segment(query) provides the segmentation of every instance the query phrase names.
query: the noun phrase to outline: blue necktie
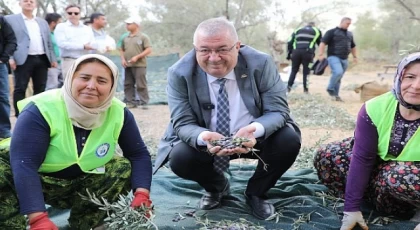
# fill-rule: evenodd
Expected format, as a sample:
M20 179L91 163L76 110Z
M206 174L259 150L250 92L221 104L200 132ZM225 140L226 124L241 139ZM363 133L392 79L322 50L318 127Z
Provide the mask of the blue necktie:
M216 81L220 86L217 99L217 117L216 132L220 133L226 137L230 137L230 120L229 105L228 96L225 88L225 84L227 79L223 78ZM216 170L221 173L226 172L229 167L230 156L221 156L220 157L216 156L214 159L214 166Z

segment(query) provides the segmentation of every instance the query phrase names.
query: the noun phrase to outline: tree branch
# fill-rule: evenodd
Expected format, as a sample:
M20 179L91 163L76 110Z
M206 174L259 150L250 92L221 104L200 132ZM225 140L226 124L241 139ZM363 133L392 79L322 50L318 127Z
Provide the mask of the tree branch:
M420 20L419 16L418 18L415 12L408 6L407 6L403 0L395 0L396 2L411 14L411 17L409 17L410 19L419 20L420 22Z
M4 9L3 10L3 14L7 15L12 14L14 14L14 12L6 5L4 1L0 1L0 8Z

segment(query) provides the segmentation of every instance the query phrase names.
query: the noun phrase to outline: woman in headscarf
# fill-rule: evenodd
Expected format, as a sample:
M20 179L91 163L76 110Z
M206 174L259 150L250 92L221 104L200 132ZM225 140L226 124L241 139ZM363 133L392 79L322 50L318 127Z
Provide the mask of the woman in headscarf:
M344 209L344 216L342 222L341 230L353 229L358 223L364 230L368 229L360 209L361 204L364 199L372 204L378 212L387 215L391 215L407 219L412 217L412 221L420 222L420 178L419 174L420 166L420 134L418 130L420 125L420 53L413 53L402 59L398 66L392 91L367 101L360 109L357 119L354 140L354 144L349 138L341 142L332 143L317 152L314 164L319 177L332 193L341 198L345 198ZM415 229L420 229L420 223Z
M114 97L117 88L118 76L117 68L112 61L102 55L90 54L78 58L72 66L65 80L63 88L47 91L19 102L18 106L21 112L15 126L10 145L10 164L7 154L0 154L0 229L26 229L26 221L24 215L28 216L30 229L57 229L56 225L49 219L44 204L63 209L70 209L69 225L73 229L90 229L102 225L106 214L93 203L83 200L78 193L86 195L86 189L99 197L103 197L110 202L115 202L120 194L126 195L131 189L135 195L131 207L145 206L150 208L151 202L149 197L152 167L150 155L142 139L133 115L124 104ZM116 156L114 152L117 144L121 147L124 157Z

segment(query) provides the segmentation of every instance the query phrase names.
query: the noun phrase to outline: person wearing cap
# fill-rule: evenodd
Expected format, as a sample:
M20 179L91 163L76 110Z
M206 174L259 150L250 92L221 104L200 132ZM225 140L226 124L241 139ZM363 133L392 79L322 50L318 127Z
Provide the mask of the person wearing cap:
M288 42L288 54L287 59L292 61L292 70L289 77L288 84L288 92L290 92L295 80L296 75L299 70L300 65L304 66L303 67L303 89L305 94L309 92L308 88L307 79L310 71L309 64L313 62L313 58L315 55L315 46L320 44L322 36L322 32L316 27L314 22L309 22L307 25L299 28L293 32Z
M61 209L71 209L69 220L70 229L91 229L102 225L107 212L99 209L97 205L82 199L79 193L86 196L88 190L98 197L102 197L111 203L116 202L120 194L125 195L131 190L135 195L130 207L151 206L151 201L149 196L152 177L152 166L150 154L140 134L133 115L122 102L114 97L116 91L118 78L118 69L110 59L98 54L88 54L76 59L72 65L62 88L50 90L19 102L19 108L22 112L16 123L10 145L10 154L6 151L0 151L0 195L2 202L0 209L0 229L26 229L26 220L23 215L28 215L30 229L59 229L48 217L45 204ZM123 156L114 155L117 144L121 147Z
M412 217L411 221L420 222L420 177L418 176L420 168L420 156L419 152L420 134L419 130L420 124L420 53L416 52L405 57L399 63L394 80L392 91L372 99L363 104L358 115L354 139L349 138L342 142L332 143L321 149L316 154L314 164L321 182L325 184L333 194L340 198L345 198L344 213L341 230L349 230L359 224L364 230L368 229L361 210L362 201L367 201L379 212L384 215L398 217L406 219ZM420 224L418 224L415 230L420 230Z
M70 4L65 8L67 20L66 22L58 24L55 30L55 35L57 43L60 49L60 53L62 62L62 73L64 78L66 78L69 69L73 62L78 58L85 54L93 52L91 51L96 49L96 45L94 36L93 32L91 28L85 25L80 21L81 15L81 7L75 4Z
M125 68L124 91L125 97L127 101L127 107L132 108L138 107L135 101L135 93L134 89L136 89L140 100L140 104L145 110L149 101L149 96L146 77L146 70L147 64L146 57L151 54L152 51L150 39L146 34L142 33L140 27L141 19L138 17L131 17L125 21L129 35L124 38L120 50L121 62L123 67Z

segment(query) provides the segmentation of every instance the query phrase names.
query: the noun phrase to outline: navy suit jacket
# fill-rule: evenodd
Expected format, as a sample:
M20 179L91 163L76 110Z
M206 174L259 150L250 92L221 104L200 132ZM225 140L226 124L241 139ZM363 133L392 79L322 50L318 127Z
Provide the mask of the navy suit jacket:
M23 17L21 13L17 14L4 16L5 18L12 28L16 36L17 40L17 48L13 55L13 59L14 59L17 65L23 65L26 61L28 55L29 49L30 39L29 34L24 21ZM52 62L56 62L56 58L54 52L51 40L50 30L47 22L43 18L36 17L35 19L39 26L43 43L44 52L48 58L49 62L49 67Z
M207 81L206 73L201 69L196 60L195 51L191 50L185 56L168 69L168 84L167 88L168 100L171 116L171 121L163 137L160 142L154 168L154 173L165 163L170 152L174 146L182 141L195 148L200 149L197 145L197 138L201 132L209 130L211 115L211 110L205 109L205 104L211 103L209 89ZM300 134L298 127L290 116L289 109L286 98L286 87L281 80L274 62L271 57L248 46L241 46L238 57L238 62L234 70L237 82L243 102L250 113L255 118L252 122L258 122L262 124L265 129L265 134L261 139L265 139L279 129L287 125L292 127Z

